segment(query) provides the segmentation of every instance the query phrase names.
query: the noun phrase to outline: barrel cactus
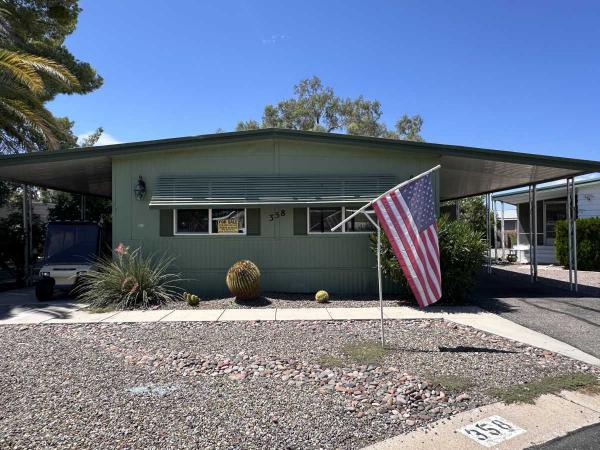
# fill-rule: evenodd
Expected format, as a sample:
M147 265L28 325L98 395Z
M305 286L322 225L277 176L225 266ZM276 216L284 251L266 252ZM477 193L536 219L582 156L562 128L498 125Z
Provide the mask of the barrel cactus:
M186 292L183 293L183 298L186 303L187 303L191 306L196 306L200 303L200 298L196 295Z
M231 293L239 300L249 300L258 297L260 286L260 272L257 266L252 262L248 260L242 260L233 264L227 273L226 278L227 285Z
M325 303L329 301L329 295L327 291L323 290L319 290L315 295L315 300L319 303Z

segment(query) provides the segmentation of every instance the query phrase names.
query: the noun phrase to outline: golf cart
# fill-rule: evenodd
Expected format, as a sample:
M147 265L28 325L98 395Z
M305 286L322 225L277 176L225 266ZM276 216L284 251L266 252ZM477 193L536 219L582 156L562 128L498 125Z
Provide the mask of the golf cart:
M43 264L39 272L40 278L36 285L35 293L38 300L43 301L51 299L55 288L71 292L75 286L80 276L88 271L93 263L101 254L106 246L104 245L106 234L100 224L93 222L50 222L47 227L46 238L44 247Z

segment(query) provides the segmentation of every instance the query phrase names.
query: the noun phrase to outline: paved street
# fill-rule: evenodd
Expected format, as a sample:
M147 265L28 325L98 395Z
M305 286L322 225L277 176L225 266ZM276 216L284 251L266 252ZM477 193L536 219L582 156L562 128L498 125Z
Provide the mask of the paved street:
M600 442L600 424L596 424L570 433L565 436L531 448L531 450L598 450L598 442Z
M492 276L483 275L472 302L482 307L512 321L565 342L587 353L600 357L600 296L594 286L587 288L585 294L573 295L568 289L568 284L564 282L561 288L555 283L551 285L542 282L532 286L528 275L509 272L495 268Z

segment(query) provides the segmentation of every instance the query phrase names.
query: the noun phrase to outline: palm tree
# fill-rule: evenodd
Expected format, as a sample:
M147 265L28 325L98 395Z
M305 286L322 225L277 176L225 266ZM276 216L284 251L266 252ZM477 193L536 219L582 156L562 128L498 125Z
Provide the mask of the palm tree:
M7 11L0 8L0 140L1 150L11 152L35 150L41 140L47 148L53 149L57 147L61 129L52 114L45 108L43 100L47 81L52 81L61 85L71 92L79 87L78 79L63 66L50 59L16 50L16 43L14 38L11 34Z
M64 87L66 92L72 92L79 88L79 81L64 67L51 59L17 50L19 46L16 38L11 32L8 10L0 7L0 153L30 152L40 148L57 149L62 129L58 122L44 105L47 82L52 82ZM32 243L30 188L23 184L23 211L24 249L24 269L26 284L29 284L31 247Z

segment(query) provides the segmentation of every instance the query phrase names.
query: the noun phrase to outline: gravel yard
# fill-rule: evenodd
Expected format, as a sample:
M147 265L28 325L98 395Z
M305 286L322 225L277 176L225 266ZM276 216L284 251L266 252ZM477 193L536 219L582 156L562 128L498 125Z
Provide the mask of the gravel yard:
M162 306L161 309L219 309L252 308L260 307L271 308L321 308L344 307L379 307L379 302L377 295L361 297L342 297L332 296L328 302L324 303L319 303L314 300L314 296L306 294L268 294L255 300L239 302L233 297L223 298L215 298L201 299L199 305L192 307L183 301L172 301ZM384 300L384 306L399 306L412 305L417 304L395 297L386 297Z
M377 321L299 322L168 323L0 326L0 384L3 388L0 404L0 448L157 448L357 448L493 400L488 390L528 381L544 376L592 369L567 358L444 321L418 320L386 322L390 350L369 362L353 360L345 352L349 345L377 341L380 326ZM439 379L460 380L453 390L436 384Z

